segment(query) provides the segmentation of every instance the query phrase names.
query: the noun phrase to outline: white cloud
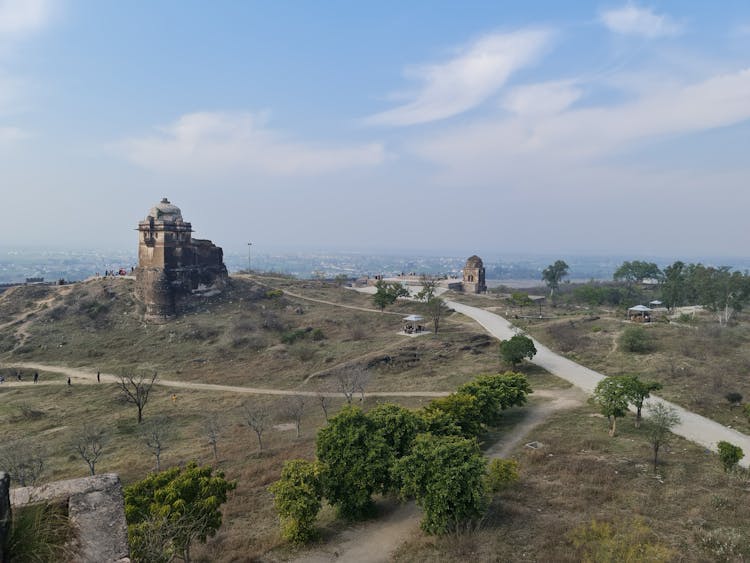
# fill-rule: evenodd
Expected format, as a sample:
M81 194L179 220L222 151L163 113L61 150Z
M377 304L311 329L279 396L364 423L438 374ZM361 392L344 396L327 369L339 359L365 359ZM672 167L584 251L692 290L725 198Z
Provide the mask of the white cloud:
M661 14L657 14L650 8L636 6L635 4L629 3L622 7L601 12L600 17L603 24L612 32L629 35L639 35L651 38L679 35L683 30L683 26L668 16Z
M461 50L455 57L445 62L412 68L406 73L423 83L418 91L412 95L412 100L398 107L371 116L366 119L369 124L400 126L410 125L440 120L459 114L476 107L498 91L506 82L513 72L534 62L551 39L551 32L539 30L527 30L504 34L497 33L484 36Z
M417 154L454 171L457 176L463 175L487 179L515 173L522 174L533 168L557 167L561 170L594 162L601 157L614 155L644 139L677 136L736 124L750 119L750 68L733 73L719 75L691 84L665 88L631 101L593 107L575 108L549 113L523 111L506 118L486 119L468 126L450 129L417 143L413 147ZM531 92L540 86L530 86Z
M526 85L515 88L506 95L502 102L502 106L509 111L519 115L546 115L559 113L567 108L582 96L582 90L569 81L557 81L537 84Z
M0 0L0 39L4 36L15 36L24 34L35 31L41 28L49 21L53 8L52 3L48 0Z
M379 143L352 145L324 146L290 140L284 135L267 127L264 115L244 113L199 112L184 115L171 125L161 128L158 135L126 140L119 146L129 160L143 167L174 172L195 173L246 172L277 176L300 176L322 174L351 168L376 166L385 160L385 148Z

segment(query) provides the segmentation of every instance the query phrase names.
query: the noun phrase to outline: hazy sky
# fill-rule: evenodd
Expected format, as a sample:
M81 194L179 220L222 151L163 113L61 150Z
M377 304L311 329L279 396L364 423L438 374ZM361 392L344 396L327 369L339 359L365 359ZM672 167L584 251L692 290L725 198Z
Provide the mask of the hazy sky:
M136 245L135 225L163 195L180 206L197 233L232 251L252 241L256 249L426 250L460 254L516 252L657 255L747 255L750 205L750 5L749 1L595 2L278 1L210 1L0 0L0 240L3 244L129 248Z

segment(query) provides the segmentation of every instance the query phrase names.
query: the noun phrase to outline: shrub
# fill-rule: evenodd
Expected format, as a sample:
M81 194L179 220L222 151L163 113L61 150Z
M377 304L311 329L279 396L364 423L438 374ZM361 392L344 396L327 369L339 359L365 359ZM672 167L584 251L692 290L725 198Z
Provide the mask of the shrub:
M651 351L653 349L653 345L650 336L643 327L634 326L636 327L628 327L624 330L619 339L619 342L622 349L628 352L637 353L643 353Z
M493 493L497 493L506 488L511 484L519 480L518 461L507 459L493 459L489 465L486 480L487 490Z
M323 491L322 472L322 467L320 463L298 459L285 462L280 479L268 488L274 496L274 504L281 520L282 530L282 536L287 540L296 544L306 543L318 536L314 523L322 504L321 500Z
M717 444L719 453L719 457L725 472L728 472L735 468L739 462L744 456L743 450L739 447L725 441L721 441Z
M301 340L305 338L308 332L304 329L295 329L286 332L281 335L281 342L285 344L293 344L299 340Z
M743 397L741 393L735 392L729 392L724 395L726 399L732 406L739 405L742 401Z

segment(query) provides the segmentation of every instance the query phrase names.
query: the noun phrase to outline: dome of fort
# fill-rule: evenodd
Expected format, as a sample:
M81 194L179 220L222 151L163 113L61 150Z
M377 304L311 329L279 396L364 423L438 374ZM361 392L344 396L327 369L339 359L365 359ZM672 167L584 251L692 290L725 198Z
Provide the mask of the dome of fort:
M473 255L467 259L465 266L467 268L482 268L483 266L483 262L481 258L476 255Z
M152 217L156 220L167 221L182 221L182 217L180 208L169 202L168 198L163 198L161 201L151 208L148 215Z

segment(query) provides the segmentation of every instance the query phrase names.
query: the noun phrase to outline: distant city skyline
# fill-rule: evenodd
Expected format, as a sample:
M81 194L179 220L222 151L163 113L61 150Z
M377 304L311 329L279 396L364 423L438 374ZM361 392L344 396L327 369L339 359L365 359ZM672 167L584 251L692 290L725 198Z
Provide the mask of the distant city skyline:
M293 251L321 250L452 255L614 255L635 257L747 257L750 163L750 4L745 1L581 2L432 2L324 3L197 1L0 0L0 247L136 249L136 224L162 196L179 206L200 236L232 252Z

